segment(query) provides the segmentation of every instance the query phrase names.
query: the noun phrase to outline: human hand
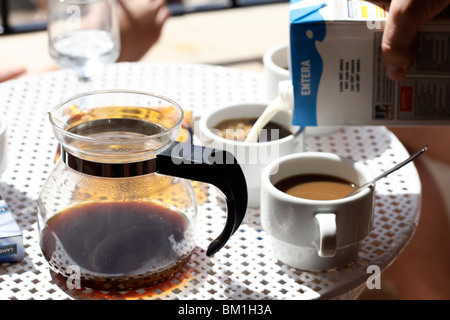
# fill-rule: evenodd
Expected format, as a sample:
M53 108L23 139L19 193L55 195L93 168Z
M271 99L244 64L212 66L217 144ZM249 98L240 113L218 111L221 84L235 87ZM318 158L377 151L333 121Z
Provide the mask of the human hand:
M2 82L13 79L14 78L25 73L26 71L26 69L22 67L18 67L16 68L12 68L5 70L0 70L0 82Z
M437 15L442 11L450 4L450 0L392 0L390 4L389 14L384 29L382 41L382 52L387 76L393 80L401 80L407 73L413 61L413 49L414 39L418 31L423 24Z
M118 61L137 61L159 40L163 26L170 15L170 11L164 0L121 0L119 3L119 17L121 36L121 53Z

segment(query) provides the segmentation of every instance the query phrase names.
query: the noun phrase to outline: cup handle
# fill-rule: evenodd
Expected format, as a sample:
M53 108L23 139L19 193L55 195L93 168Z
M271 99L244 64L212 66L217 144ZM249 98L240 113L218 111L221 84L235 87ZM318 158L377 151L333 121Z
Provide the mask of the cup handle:
M242 170L240 166L233 155L229 152L222 150L185 143L175 141L165 150L157 155L156 160L156 172L163 174L212 184L219 188L226 197L227 209L227 218L225 226L221 234L209 244L206 254L210 256L220 250L239 227L244 218L247 207L247 203L248 199L246 181Z
M318 230L318 242L317 246L318 253L320 257L334 257L336 252L336 235L337 233L336 218L335 214L331 213L319 213L314 216L317 222Z

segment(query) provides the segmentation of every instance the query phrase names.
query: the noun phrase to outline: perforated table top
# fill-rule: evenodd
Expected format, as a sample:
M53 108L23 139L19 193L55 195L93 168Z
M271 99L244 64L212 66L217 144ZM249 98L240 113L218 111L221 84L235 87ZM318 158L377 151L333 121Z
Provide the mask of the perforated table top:
M261 74L209 65L120 63L110 66L88 84L78 82L70 71L64 70L7 82L0 85L0 117L8 118L8 166L0 181L0 192L6 200L23 232L25 255L23 262L0 264L0 299L9 299L245 299L314 299L355 298L366 285L372 273L368 266L376 266L380 271L389 266L408 243L415 230L419 216L421 186L416 168L411 163L377 183L375 217L372 233L361 243L358 260L346 267L325 272L309 272L297 270L280 262L273 256L269 238L261 228L258 209L250 208L242 225L223 249L212 257L207 257L205 251L211 238L220 233L226 214L219 192L212 186L199 185L204 197L199 202L197 247L190 261L182 271L171 280L155 287L125 292L100 292L89 289L69 290L65 283L51 273L40 249L37 222L37 200L41 187L52 170L57 142L53 135L46 113L62 101L81 91L110 88L145 90L170 97L198 117L207 110L235 103L260 101L263 96L263 80ZM304 147L305 151L329 151L362 162L376 175L408 157L408 152L393 134L383 126L377 127L340 127L330 134L306 135Z

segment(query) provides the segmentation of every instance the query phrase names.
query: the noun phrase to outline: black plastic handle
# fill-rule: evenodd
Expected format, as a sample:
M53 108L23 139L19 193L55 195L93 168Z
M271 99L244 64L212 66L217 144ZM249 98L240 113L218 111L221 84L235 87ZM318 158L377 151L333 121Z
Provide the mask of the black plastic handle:
M214 240L210 244L206 252L207 256L211 256L221 249L239 227L244 218L247 207L247 203L248 199L246 181L244 175L240 166L233 155L229 152L221 150L179 142L173 142L166 150L158 154L156 158L156 172L163 174L212 184L219 188L226 197L227 209L227 218L225 226L221 234Z

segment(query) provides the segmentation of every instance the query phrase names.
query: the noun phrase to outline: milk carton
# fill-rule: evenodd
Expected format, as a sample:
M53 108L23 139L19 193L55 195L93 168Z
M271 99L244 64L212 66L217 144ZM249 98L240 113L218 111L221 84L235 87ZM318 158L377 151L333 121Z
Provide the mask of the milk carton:
M415 61L405 79L397 82L391 81L385 76L381 50L381 40L388 9L385 4L376 5L370 2L353 0L291 0L290 11L290 39L291 69L295 102L293 124L303 126L334 125L450 125L450 26L449 9L440 17L426 23L417 36L415 44Z
M0 195L0 263L9 262L15 262L19 261L23 259L24 253L22 233L9 208L5 200L3 200Z

